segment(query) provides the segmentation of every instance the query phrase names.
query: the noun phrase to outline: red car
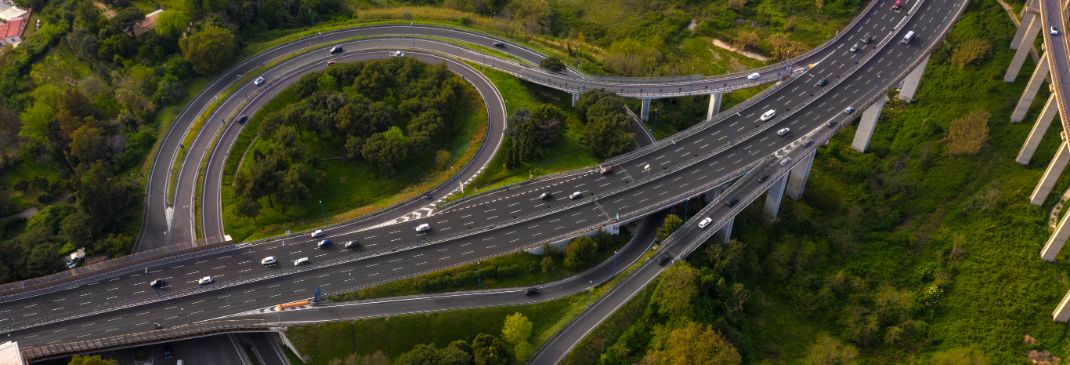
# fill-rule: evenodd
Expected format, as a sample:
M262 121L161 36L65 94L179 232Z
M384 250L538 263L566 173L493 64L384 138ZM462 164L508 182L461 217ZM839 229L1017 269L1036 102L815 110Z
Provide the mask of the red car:
M901 7L901 0L896 0L893 6L892 5L892 10L898 11Z

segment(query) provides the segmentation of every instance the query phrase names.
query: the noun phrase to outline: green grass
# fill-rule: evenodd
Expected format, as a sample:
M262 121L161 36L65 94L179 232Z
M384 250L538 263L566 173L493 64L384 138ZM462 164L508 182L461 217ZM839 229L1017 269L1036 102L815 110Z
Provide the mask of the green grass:
M313 144L317 149L311 153L321 159L318 167L327 173L326 186L313 189L313 196L302 206L289 207L284 213L278 203L271 209L265 200L259 215L255 219L239 216L235 210L235 199L232 184L233 174L226 174L223 180L222 199L225 227L235 241L250 240L279 234L287 230L295 231L332 222L349 220L410 199L447 180L476 153L487 129L487 115L477 92L468 85L466 92L468 111L461 113L466 118L453 122L458 124L455 136L444 148L451 152L447 166L434 166L434 150L423 156L415 156L392 177L383 177L374 166L364 162L344 161L343 141L332 139ZM247 146L255 150L266 143L258 140L250 144L252 134L265 116L284 107L297 98L289 88L250 118L250 126L244 129L237 145L226 163L228 171L235 172Z

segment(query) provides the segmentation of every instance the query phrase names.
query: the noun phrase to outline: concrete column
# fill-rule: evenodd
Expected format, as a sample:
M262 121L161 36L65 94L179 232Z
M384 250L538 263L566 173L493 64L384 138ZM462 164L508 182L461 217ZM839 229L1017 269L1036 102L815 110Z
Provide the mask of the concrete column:
M1030 9L1036 7L1036 0L1031 0L1025 4L1022 10L1021 21L1011 41L1010 48L1013 49L1018 49L1019 45L1027 27L1021 25L1030 24L1038 14Z
M789 176L785 175L772 185L767 191L766 196L766 200L764 208L764 213L766 220L771 222L775 220L777 216L787 182Z
M926 68L930 56L926 56L922 62L909 73L903 81L903 84L898 95L898 99L909 103L915 95L919 87L922 76Z
M1004 78L1004 82L1014 82L1028 54L1031 49L1040 30L1041 22L1039 18L1035 16L1027 23L1022 23L1021 27L1025 27L1023 36L1009 66Z
M1055 156L1051 161L1030 197L1030 203L1037 206L1042 205L1049 194L1066 166L1067 162L1070 161L1070 148L1064 140L1059 147Z
M720 195L722 188L718 187L706 192L704 195L704 199L707 203L711 203L715 201L715 199Z
M571 97L572 106L575 107L577 103L580 96L580 94L578 93L573 93L572 92Z
M791 170L787 184L786 191L787 195L794 200L799 200L801 197L812 165L816 150L809 153L805 158L797 163Z
M611 225L603 226L602 231L607 233L611 235L619 235L620 231L620 225L618 224L609 224Z
M1062 218L1042 249L1040 255L1044 261L1055 261L1060 251L1070 236L1070 223L1067 222L1070 220L1070 214L1066 214Z
M734 216L715 234L715 238L720 242L724 244L729 243L732 231L734 224Z
M1057 308L1053 312L1053 320L1057 322L1061 322L1065 323L1070 321L1070 292L1068 292L1061 301Z
M1016 160L1019 164L1028 165L1035 151L1045 134L1050 125L1058 113L1057 102L1053 93L1047 101L1025 142L1021 148Z
M641 120L645 122L649 120L649 116L651 104L651 99L645 98L640 100L642 100L641 112L640 115Z
M1041 87L1050 77L1050 64L1046 55L1043 55L1037 65L1011 115L1011 122L1015 123L1020 122L1024 119L1028 110Z
M865 110L862 115L853 141L852 146L856 151L864 153L867 148L875 128L880 115L885 104L888 100L887 96L883 96Z
M721 104L723 99L723 93L714 93L710 94L710 98L709 105L707 113L706 120L709 120L720 111Z

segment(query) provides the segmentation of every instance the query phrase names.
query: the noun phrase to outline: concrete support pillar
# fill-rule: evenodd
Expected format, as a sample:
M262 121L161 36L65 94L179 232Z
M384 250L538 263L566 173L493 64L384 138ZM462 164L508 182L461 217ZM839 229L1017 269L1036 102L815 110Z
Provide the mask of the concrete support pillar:
M1058 108L1054 93L1048 99L1032 129L1016 158L1016 162L1023 165L1028 165L1035 152L1036 149L1043 138L1047 130L1058 113Z
M852 146L856 151L864 153L867 148L875 128L880 115L885 104L888 100L887 96L883 96L865 110L862 115L853 141Z
M1037 13L1029 9L1037 6L1036 5L1035 0L1030 0L1023 8L1021 21L1011 41L1010 48L1013 49L1018 49L1027 27L1023 26L1032 22L1037 17Z
M575 107L577 103L580 96L580 93L573 93L572 92L571 97L572 106Z
M898 95L898 99L909 103L915 95L919 87L921 79L926 68L930 56L926 56L922 62L909 73L903 81L903 84Z
M1053 312L1053 321L1065 323L1070 321L1070 292L1068 292L1061 301L1057 308Z
M1023 64L1031 49L1040 30L1041 22L1039 17L1033 16L1028 23L1023 22L1019 27L1026 27L1021 40L1004 77L1004 82L1014 82Z
M801 197L812 165L816 150L809 153L805 158L797 163L791 170L787 184L786 191L787 195L794 200L799 200Z
M642 103L640 117L643 122L649 121L649 116L651 104L651 99L643 98L645 99L641 99Z
M1059 147L1055 156L1051 161L1030 197L1031 204L1039 206L1044 202L1062 173L1070 159L1070 148L1064 140Z
M715 238L720 242L724 244L729 243L732 231L734 224L734 217L729 219L725 225L716 233Z
M710 203L714 202L716 198L720 195L722 188L718 187L706 192L704 195L704 199L706 203Z
M1020 122L1024 119L1028 110L1041 87L1050 77L1050 64L1048 58L1044 55L1039 62L1021 95L1019 100L1014 109L1011 116L1011 122L1015 123Z
M603 226L602 231L607 233L611 235L619 235L620 233L620 225L618 224L609 224L611 225Z
M1055 261L1062 248L1070 236L1070 214L1065 214L1058 224L1055 230L1049 238L1039 254L1044 261Z
M785 175L772 185L767 191L764 209L764 213L766 220L771 222L776 220L780 205L789 176Z
M713 118L713 116L719 113L723 98L723 93L714 93L710 94L710 98L709 105L707 113L706 120L709 120Z

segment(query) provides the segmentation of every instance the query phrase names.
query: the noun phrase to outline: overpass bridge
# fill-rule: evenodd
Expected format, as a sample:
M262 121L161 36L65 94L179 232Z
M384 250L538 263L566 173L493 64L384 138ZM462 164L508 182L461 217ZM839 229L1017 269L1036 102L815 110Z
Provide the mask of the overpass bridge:
M169 327L209 321L287 301L309 297L315 289L338 290L361 287L568 239L595 230L623 224L683 201L741 181L749 188L727 189L714 222L728 229L737 210L767 191L765 212L774 220L784 191L800 195L814 150L859 113L844 113L847 106L865 110L854 141L867 142L889 90L900 81L921 74L928 55L965 8L967 1L908 1L900 13L889 10L891 1L878 0L868 7L858 30L836 40L829 59L698 126L644 148L608 161L619 168L607 177L592 170L575 171L509 187L454 203L436 214L412 223L430 223L435 231L418 237L407 224L352 231L328 230L335 240L357 239L366 247L360 251L316 250L312 239L299 235L230 246L236 249L139 263L130 270L91 274L78 285L42 285L29 295L13 286L0 287L0 335L15 338L26 349L143 332L155 321ZM311 266L263 268L256 261L270 254L284 262L300 256L312 257ZM876 43L859 54L846 49L866 35L874 35ZM173 287L154 291L146 283L153 278L168 278ZM771 122L757 123L757 115L774 107L781 114ZM215 284L200 287L193 281L209 273L218 279ZM778 137L774 131L787 126L796 132L788 138ZM898 42L908 30L919 36L907 45ZM547 203L536 198L540 192L552 192L556 199ZM825 88L812 85L814 77L831 80ZM564 199L571 191L582 191L581 200Z

